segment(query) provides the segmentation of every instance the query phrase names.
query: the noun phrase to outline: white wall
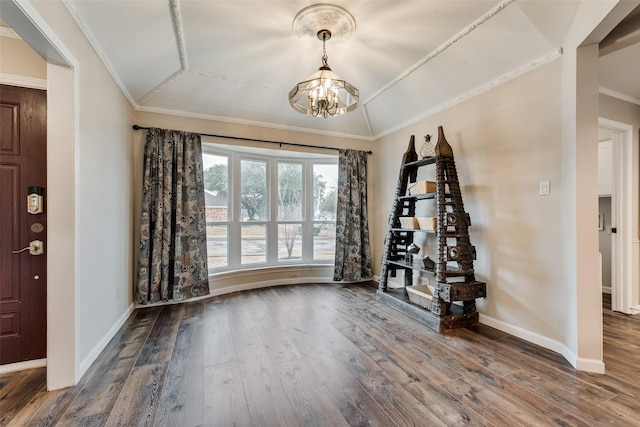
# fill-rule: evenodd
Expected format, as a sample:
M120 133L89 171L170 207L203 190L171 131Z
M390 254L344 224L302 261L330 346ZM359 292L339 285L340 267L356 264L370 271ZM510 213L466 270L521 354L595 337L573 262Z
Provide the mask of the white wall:
M0 41L0 73L28 78L41 79L46 79L46 72L47 64L28 44L21 39L10 36L1 36ZM6 31L7 35L11 32Z
M567 339L561 327L567 320L562 288L566 287L557 271L562 271L565 255L557 239L561 233L561 203L564 191L561 176L560 152L561 124L560 116L561 62L558 60L530 72L497 88L377 141L373 158L374 184L378 200L373 209L374 237L374 258L377 262L375 274L379 274L385 232L402 156L411 135L415 133L419 148L425 134L437 134L437 125L443 125L446 137L453 149L465 207L472 219L471 240L477 249L476 278L487 282L487 300L477 300L482 321L520 335L559 352ZM538 185L541 180L550 180L551 194L544 196L538 195Z
M49 65L48 72L49 84L48 125L50 214L49 219L49 245L58 250L49 252L48 357L49 388L59 388L75 384L127 317L131 310L133 202L132 191L132 109L61 1L21 2L31 21L42 30L56 47L70 58L73 68ZM117 293L118 287L122 290L119 299Z

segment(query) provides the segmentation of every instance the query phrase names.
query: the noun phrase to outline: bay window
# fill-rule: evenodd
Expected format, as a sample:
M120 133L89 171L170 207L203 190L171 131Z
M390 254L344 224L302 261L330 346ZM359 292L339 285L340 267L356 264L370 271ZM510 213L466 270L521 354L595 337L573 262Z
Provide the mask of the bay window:
M333 263L335 248L335 221L337 177L337 155L332 155L226 146L203 141L203 157L207 222L208 257L210 272L236 269L297 264Z

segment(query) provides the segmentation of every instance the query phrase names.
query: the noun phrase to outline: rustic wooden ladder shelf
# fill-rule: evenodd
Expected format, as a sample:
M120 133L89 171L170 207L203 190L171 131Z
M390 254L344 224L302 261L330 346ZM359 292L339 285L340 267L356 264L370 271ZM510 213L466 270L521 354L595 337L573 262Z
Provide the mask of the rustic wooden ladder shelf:
M452 149L448 143L441 125L438 129L438 141L435 147L435 156L417 160L415 149L415 136L411 136L409 147L403 158L388 226L377 294L378 300L441 332L475 325L479 319L475 299L486 297L486 283L475 280L473 262L476 256L475 249L471 244L469 236L470 216L465 212ZM405 228L400 225L400 217L415 217L417 201L435 198L437 215L435 231L427 231L436 235L438 253L434 270L427 269L418 262L409 260L408 250L414 239L414 235L418 230ZM436 278L435 290L429 304L419 305L411 303L407 288L413 286L413 274L414 270L435 274ZM406 195L410 181L415 183L419 167L436 167L436 193ZM399 270L404 272L404 287L393 289L387 286L389 274L394 278Z

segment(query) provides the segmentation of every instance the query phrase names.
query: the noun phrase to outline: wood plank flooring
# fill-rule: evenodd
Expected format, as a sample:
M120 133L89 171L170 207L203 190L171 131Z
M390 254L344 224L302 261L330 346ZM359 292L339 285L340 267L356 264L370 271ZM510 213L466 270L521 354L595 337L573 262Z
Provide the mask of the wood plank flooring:
M232 294L186 304L137 309L75 388L46 392L44 368L0 375L0 425L27 426L382 426L640 426L640 319L604 310L604 350L607 373L603 375L576 372L561 356L485 326L459 330L443 336L376 301L375 286L331 284L277 287Z

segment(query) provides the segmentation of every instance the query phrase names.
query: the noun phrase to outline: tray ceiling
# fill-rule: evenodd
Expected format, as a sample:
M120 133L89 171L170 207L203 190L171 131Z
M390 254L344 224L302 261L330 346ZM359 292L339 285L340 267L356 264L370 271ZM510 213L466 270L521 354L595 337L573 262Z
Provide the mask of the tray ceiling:
M302 1L239 0L192 1L64 0L66 4L131 103L138 110L166 113L367 139L381 136L556 58L560 55L563 40L579 5L579 1L412 0L336 1L356 18L356 29L349 40L327 41L328 60L334 72L360 89L360 106L353 113L327 119L305 116L290 108L287 96L293 86L318 69L323 47L317 39L296 37L290 28L297 11L313 3Z

